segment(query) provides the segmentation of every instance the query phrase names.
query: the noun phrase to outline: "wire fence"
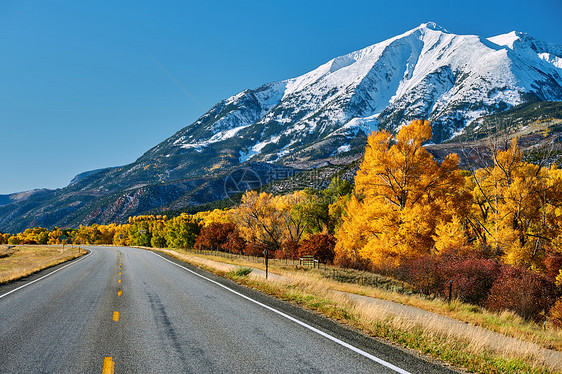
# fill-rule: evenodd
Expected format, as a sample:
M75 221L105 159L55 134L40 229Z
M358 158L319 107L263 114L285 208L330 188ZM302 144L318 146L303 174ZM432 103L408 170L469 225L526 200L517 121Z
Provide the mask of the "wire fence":
M348 268L343 268L322 262L312 256L304 256L296 260L285 258L286 259L268 258L269 264L287 268L300 269L306 271L315 271L320 273L323 277L343 283L350 283L368 287L373 287L401 293L410 294L414 293L411 286L403 282L371 272ZM187 252L202 255L220 257L220 258L244 260L258 264L265 264L265 257L249 254L237 254L213 250L206 250L186 249Z

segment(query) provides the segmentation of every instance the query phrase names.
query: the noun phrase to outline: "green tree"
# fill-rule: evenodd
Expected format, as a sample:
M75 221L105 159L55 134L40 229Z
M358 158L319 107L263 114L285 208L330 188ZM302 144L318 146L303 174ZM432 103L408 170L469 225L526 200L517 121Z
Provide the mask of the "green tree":
M173 218L167 221L166 226L166 236L167 246L171 248L191 248L195 243L196 238L200 231L202 225L199 220L187 214L184 213L179 216Z

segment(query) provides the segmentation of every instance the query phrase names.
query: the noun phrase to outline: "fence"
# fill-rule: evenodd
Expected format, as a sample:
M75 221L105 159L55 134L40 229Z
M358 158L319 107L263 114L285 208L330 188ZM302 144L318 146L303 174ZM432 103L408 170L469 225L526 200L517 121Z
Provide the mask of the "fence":
M364 286L380 288L397 292L411 294L413 290L405 283L370 272L353 269L342 268L335 266L329 265L316 259L312 256L303 256L298 260L269 258L270 264L274 264L279 266L312 269L316 269L325 277L343 283L352 283ZM262 256L246 254L237 254L212 250L205 250L187 249L186 251L193 253L232 259L242 259L256 263L264 263L266 259Z

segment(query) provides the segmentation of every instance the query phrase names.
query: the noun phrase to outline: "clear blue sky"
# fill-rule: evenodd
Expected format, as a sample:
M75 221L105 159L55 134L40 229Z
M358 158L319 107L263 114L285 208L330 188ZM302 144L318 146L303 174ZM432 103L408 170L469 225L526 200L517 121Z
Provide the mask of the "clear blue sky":
M83 171L131 163L150 148L192 122L220 100L247 88L300 75L335 57L378 42L413 28L424 22L433 21L454 33L490 36L515 30L526 32L542 40L562 45L562 6L560 0L510 1L353 1L152 1L48 1L2 0L0 6L0 194L39 188L61 188L75 175ZM184 92L156 65L151 56L158 60L196 99L201 106Z

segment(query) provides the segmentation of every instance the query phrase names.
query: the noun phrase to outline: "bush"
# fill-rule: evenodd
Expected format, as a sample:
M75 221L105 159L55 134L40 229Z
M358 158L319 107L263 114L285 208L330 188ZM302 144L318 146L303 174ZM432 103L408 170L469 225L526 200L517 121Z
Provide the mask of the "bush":
M495 261L482 259L476 260L470 260L460 261L453 264L452 263L450 277L453 281L453 296L464 302L478 305L482 305L488 297L491 288L499 272L499 267Z
M474 252L459 258L454 255L445 254L445 256L441 257L439 265L443 272L446 279L453 281L452 285L453 297L465 302L477 305L481 305L485 302L494 283L500 272L500 265L494 260L486 258L479 252ZM448 290L443 290L446 295Z
M8 238L8 244L16 245L21 243L22 240L17 236L12 236Z
M336 242L335 236L328 234L315 234L304 240L303 240L299 246L299 256L312 255L321 262L327 262L332 263L334 260L335 254L334 250Z
M288 240L282 244L281 251L278 251L277 256L277 258L282 259L288 258L294 260L298 260L299 258L299 245L296 241L290 240Z
M398 268L395 276L413 285L423 293L429 295L438 295L447 296L449 291L449 282L452 281L452 296L464 302L481 305L485 302L499 272L500 266L493 260L488 258L480 251L467 252L463 250L448 250L439 255L427 255L414 259Z
M562 253L561 253L551 249L546 251L545 256L544 262L545 270L545 274L551 279L555 280L559 273L562 268Z
M238 243L236 239L237 234L233 234L237 229L233 223L219 223L213 222L202 228L195 242L194 248L198 250L208 250L227 251L230 249L235 248L239 250Z
M488 298L486 302L486 307L491 310L498 311L509 309L515 312L525 319L537 321L543 320L546 316L546 314L555 303L557 296L557 290L554 281L543 275L538 274L524 268L507 265L503 265L500 274L492 287Z
M396 271L396 277L411 284L422 293L427 295L440 293L444 288L445 284L448 279L444 271L440 267L438 256L424 255L408 262L400 266Z
M244 251L246 244L245 240L241 237L238 229L235 225L234 229L228 234L226 242L222 246L222 250L232 253L244 253Z
M264 245L259 243L247 243L244 249L244 253L249 255L256 256L264 256L264 251L268 247ZM269 251L269 257L274 257L275 253L271 251Z

